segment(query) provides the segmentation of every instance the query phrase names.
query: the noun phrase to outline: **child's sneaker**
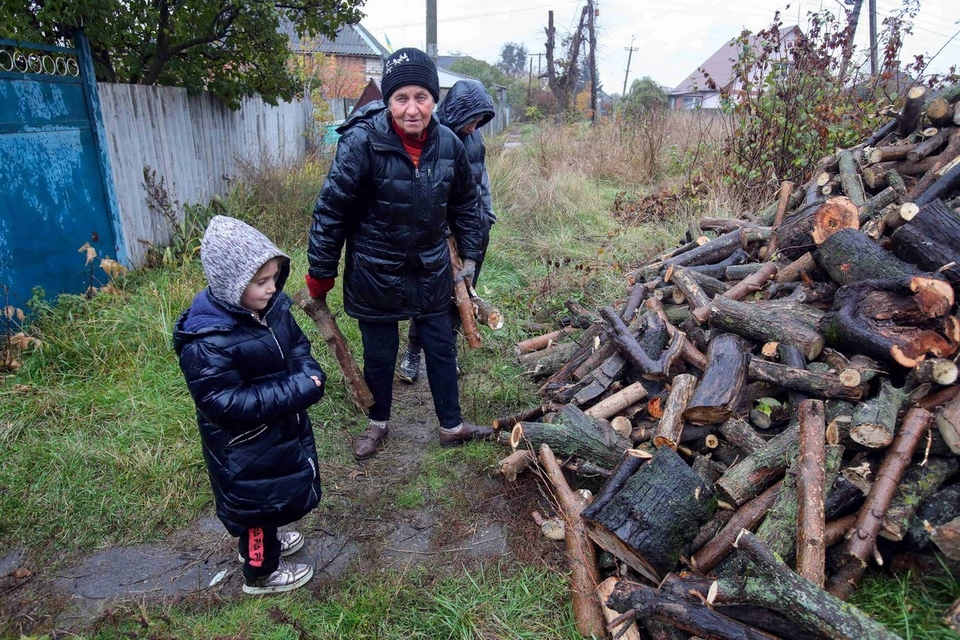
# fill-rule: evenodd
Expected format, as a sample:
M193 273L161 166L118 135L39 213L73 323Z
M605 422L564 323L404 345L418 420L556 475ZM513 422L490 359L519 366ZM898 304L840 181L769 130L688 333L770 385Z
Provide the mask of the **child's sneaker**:
M421 353L419 350L413 350L408 346L399 366L398 376L400 380L410 384L414 383L418 377L420 367Z
M269 575L244 584L242 588L243 592L249 594L265 594L291 591L304 585L312 578L314 571L313 567L309 565L288 563L281 558L277 570Z
M298 551L304 546L305 538L301 533L294 531L282 531L277 533L280 541L282 557L288 556ZM242 562L244 561L242 554L238 554L238 560Z

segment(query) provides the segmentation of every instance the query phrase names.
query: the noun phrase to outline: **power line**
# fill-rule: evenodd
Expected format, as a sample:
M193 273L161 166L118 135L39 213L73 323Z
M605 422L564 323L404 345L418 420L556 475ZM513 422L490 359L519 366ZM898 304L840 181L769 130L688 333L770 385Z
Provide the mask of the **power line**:
M552 4L517 9L458 17L454 18L438 19L438 23L445 23L467 21L475 20L479 18L513 14L551 8L558 5L580 4L580 0L567 0L566 2L550 3ZM390 29L413 27L418 27L425 24L425 20L412 23L408 23L389 25L382 25L372 24L366 27L371 31Z

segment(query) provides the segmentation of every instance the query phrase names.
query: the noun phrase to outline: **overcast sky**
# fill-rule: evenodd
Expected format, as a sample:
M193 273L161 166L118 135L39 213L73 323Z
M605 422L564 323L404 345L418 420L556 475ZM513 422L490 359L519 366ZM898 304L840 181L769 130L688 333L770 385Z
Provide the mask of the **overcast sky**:
M629 76L629 81L647 75L669 88L677 85L723 45L746 28L755 32L769 25L776 10L781 10L784 25L806 25L806 13L824 8L840 11L840 0L804 1L787 4L779 0L670 0L655 2L648 0L597 0L598 66L602 85L609 94L622 91L631 37L635 38ZM504 42L523 42L531 54L544 51L547 11L553 9L559 35L573 31L584 0L530 0L522 5L515 0L438 0L438 44L441 55L458 51L495 64ZM425 0L367 0L362 10L368 15L362 22L384 45L425 47ZM913 35L905 42L903 61L918 53L935 54L960 30L960 0L922 0ZM954 37L929 68L940 73L955 62L960 67L960 36ZM900 5L897 0L877 0L879 31L882 18L896 12ZM867 4L865 0L856 39L863 53L867 39Z

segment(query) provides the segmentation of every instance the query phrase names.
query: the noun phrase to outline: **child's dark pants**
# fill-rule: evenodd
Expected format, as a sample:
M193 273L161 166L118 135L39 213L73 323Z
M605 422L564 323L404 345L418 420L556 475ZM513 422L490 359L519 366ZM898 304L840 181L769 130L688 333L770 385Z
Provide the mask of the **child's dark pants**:
M244 560L242 572L247 582L269 575L278 569L281 552L281 547L277 527L265 527L261 528L249 528L239 538L239 551Z

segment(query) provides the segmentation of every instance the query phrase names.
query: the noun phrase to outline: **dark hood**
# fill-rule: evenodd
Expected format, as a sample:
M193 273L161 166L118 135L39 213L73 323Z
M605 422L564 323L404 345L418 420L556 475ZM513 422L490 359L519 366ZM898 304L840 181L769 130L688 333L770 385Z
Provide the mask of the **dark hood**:
M457 82L452 86L436 111L436 115L440 122L458 134L460 127L477 118L481 118L478 128L484 125L495 117L495 108L492 99L484 87L479 81L464 79Z

